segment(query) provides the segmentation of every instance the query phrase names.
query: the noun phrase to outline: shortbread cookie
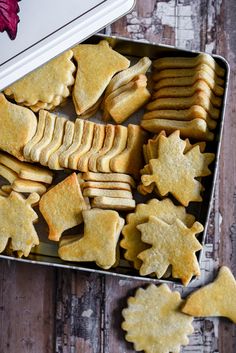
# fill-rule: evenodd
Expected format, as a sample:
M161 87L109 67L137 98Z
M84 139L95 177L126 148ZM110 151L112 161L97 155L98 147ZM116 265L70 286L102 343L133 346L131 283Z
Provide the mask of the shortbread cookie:
M192 105L189 109L183 110L156 110L145 113L142 118L143 120L162 119L174 120L183 121L188 121L192 120L196 118L205 120L210 130L211 129L215 129L217 125L217 121L213 120L209 115L205 109L200 106L196 105Z
M97 196L99 197L95 197L92 201L92 206L93 208L110 209L122 211L129 211L134 209L135 207L135 200L122 198L118 198L102 196Z
M69 159L72 154L77 150L78 150L81 144L82 138L84 133L84 129L85 125L83 120L79 119L76 119L74 127L74 131L72 144L66 150L60 154L59 159L59 163L61 167L68 168L69 166Z
M10 183L10 185L7 185L3 186L3 190L5 190L5 192L9 193L13 190L18 192L27 193L31 193L35 192L40 195L41 195L47 191L45 190L47 190L45 185L39 182L35 181L27 180L19 178L17 173L10 169L6 166L2 164L0 164L0 175Z
M91 198L99 196L106 196L108 197L132 199L133 197L132 193L130 191L122 190L117 190L113 189L109 190L108 189L90 188L84 188L83 191L83 196Z
M102 181L83 181L81 185L82 189L91 188L105 189L112 190L124 190L131 191L131 187L130 184L122 182ZM0 167L1 168L1 164ZM1 169L0 170L1 172Z
M203 317L222 316L228 318L236 324L236 304L235 300L236 294L236 281L232 273L228 267L222 266L219 271L218 275L214 282L205 286L194 292L188 296L181 310L188 315L192 315L196 317Z
M126 90L107 102L105 102L105 108L116 123L119 124L123 122L135 112L139 109L145 104L147 103L151 96L146 86L142 87L135 85L134 84L132 88Z
M8 194L8 195L12 192L12 188L11 185L3 185L2 184L1 189L3 192Z
M146 142L147 134L141 129L139 125L128 124L128 132L127 145L125 149L118 155L112 158L110 162L110 169L114 172L125 173L133 175L138 179L140 169L141 169L143 164L142 151L143 144Z
M75 67L71 60L73 53L70 49L59 56L35 70L5 89L5 94L14 98L17 103L23 103L25 102L33 106L39 102L46 103L51 103L55 104L55 96L64 97L70 96L69 88L74 82L73 72L75 71Z
M130 176L126 174L114 173L100 173L88 172L82 174L82 179L86 181L90 181L113 182L120 182L127 183L132 187L134 188L135 187L135 183L134 179Z
M47 184L51 184L52 182L53 177L53 173L47 169L45 168L36 166L28 163L22 162L13 157L2 152L0 152L0 164L1 164L7 167L17 174L16 175L20 178L29 180L34 181L42 182Z
M180 220L177 217L172 224L168 224L159 218L154 216L149 216L148 222L138 225L137 228L141 233L141 240L151 246L151 247L138 254L138 258L143 261L143 262L140 268L140 274L145 276L155 272L157 278L161 278L166 272L169 266L172 265L172 277L180 279L185 286L189 283L192 277L200 275L200 267L195 253L203 248L196 238L196 235L203 231L203 227L199 222L195 222L190 229Z
M127 331L125 338L129 342L133 343L135 351L143 351L146 353L167 353L171 352L176 353L180 353L180 345L186 345L190 342L187 336L193 333L194 329L192 325L193 318L181 313L180 309L183 303L181 299L180 294L176 291L172 293L166 284L159 285L158 287L152 284L145 289L139 288L136 292L134 297L128 297L128 307L122 310L122 313L124 320L122 324L122 329Z
M85 113L80 114L80 118L87 119L95 115L100 107L103 97L102 95L95 104L90 108L84 112Z
M42 183L36 181L26 180L18 178L16 179L15 179L11 185L12 190L22 193L36 193L39 195L40 195L44 194L47 190L46 186Z
M194 87L194 86L197 82L202 81L206 83L208 87L208 88L212 90L216 96L222 96L224 93L224 88L218 84L217 83L217 77L212 77L205 72L203 71L197 71L192 77L192 75L188 77L181 77L173 78L173 77L162 79L156 83L154 84L153 88L156 92L157 91L164 88L179 87L190 87L188 88ZM220 79L222 85L223 83L224 85L224 80Z
M213 58L213 57L208 54L204 53L201 53L197 55L197 56L189 58L183 57L165 57L155 60L153 63L154 68L159 69L157 70L172 69L195 68L196 66L200 64L204 64L208 65L211 69L215 71L218 76L223 77L224 77L225 73L225 70L221 67L219 65Z
M71 121L66 121L65 125L65 129L62 143L58 149L53 152L50 156L48 160L48 167L51 169L58 170L63 169L60 165L59 160L60 156L66 151L68 150L68 149L71 145L73 141L74 131L75 124Z
M154 159L158 157L158 153L159 140L160 136L166 136L166 134L164 130L162 131L152 139L149 139L147 145L145 145L142 147L146 146L146 157L147 159L146 161L148 164L150 159Z
M164 130L162 130L155 138L147 140L149 141L147 145L143 145L143 151L145 159L146 165L140 170L140 174L150 174L151 172L150 168L148 164L150 159L154 159L158 157L158 152L159 138L161 135L166 136L166 134ZM139 185L137 189L140 194L145 195L146 195L153 192L155 188L155 184L153 183L145 187L142 183Z
M117 115L117 121L115 118L116 123L121 123L127 119L128 115L124 119L121 115L121 111L119 108L119 104L121 103L122 109L125 111L125 116L127 113L126 108L131 109L136 109L134 108L132 103L132 108L129 107L129 104L125 103L130 95L135 96L134 92L139 88L145 88L147 85L147 77L144 75L138 75L134 80L123 85L112 92L105 98L104 98L102 106L103 110L103 119L104 121L108 121L108 120L113 117L111 116L109 110L114 108L115 116ZM120 121L118 121L119 119L119 115L120 113ZM140 99L142 99L142 97L140 94ZM137 97L137 102L138 100L138 95ZM120 102L122 102L123 99L123 104Z
M89 171L96 172L98 171L97 166L97 160L101 157L103 156L110 151L113 145L115 134L115 126L110 124L109 124L105 126L105 135L103 147L98 151L92 154L89 159L88 166Z
M95 261L98 266L107 269L113 266L116 261L116 250L119 237L122 228L124 224L124 221L116 211L108 210L93 209L91 210L83 211L83 217L85 225L84 230L84 235L80 238L68 243L60 244L58 253L63 260L72 261Z
M4 197L8 197L10 195L6 192L4 192L1 188L0 190L0 196Z
M28 140L30 141L24 146L23 154L24 152L24 158L27 160L31 160L31 155L30 157L31 151L31 150L35 144L37 144L42 138L44 133L47 111L43 110L40 110L39 114L39 118L36 132L32 139Z
M214 107L211 103L208 96L203 92L201 90L200 92L196 92L193 96L189 97L175 98L159 98L147 104L146 108L148 109L146 110L158 110L163 109L174 110L187 109L194 105L199 105L203 107L209 114L212 119L218 119L220 116L220 110Z
M141 240L141 234L137 227L139 224L146 223L150 216L155 216L167 223L172 224L176 218L180 219L187 227L191 227L193 224L195 219L193 215L186 213L186 209L182 206L177 206L169 199L167 198L160 201L156 199L152 199L145 204L137 204L135 212L128 215L126 220L126 224L123 229L122 234L123 234L123 238L120 243L120 245L125 251L124 257L129 261L133 262L134 268L139 269L142 263L140 259L137 258L138 254L147 249L149 246Z
M147 186L154 182L161 196L165 196L170 192L183 206L188 206L189 202L194 201L203 201L200 193L202 190L202 185L196 178L210 175L211 173L208 167L210 163L214 160L215 155L212 153L201 153L198 145L196 146L186 153L184 153L186 146L186 141L181 140L179 136L179 131L174 131L169 137L161 136L159 140L158 157L157 159L151 159L149 163L151 174L142 175L141 179L143 184Z
M24 146L31 140L35 133L37 128L37 119L33 112L26 108L8 102L4 95L0 92L0 149L11 154L20 160L24 160L23 151Z
M78 163L80 158L90 150L92 145L94 133L94 128L96 124L91 122L85 121L84 124L83 134L81 140L81 142L77 150L69 156L68 165L70 169L74 169L77 170L78 168Z
M61 146L63 139L64 131L64 127L67 120L67 119L61 117L57 117L55 123L54 131L53 132L51 142L43 148L40 154L40 158L39 160L40 164L46 166L48 165L48 161L51 155Z
M181 137L186 138L192 138L198 140L212 141L214 138L214 134L209 131L206 121L202 119L194 119L190 121L181 121L162 119L154 119L150 120L145 120L141 121L141 125L144 129L153 133L157 133L164 130L168 133L171 133L179 129Z
M152 96L152 99L163 98L175 98L186 97L190 97L199 91L203 91L205 95L209 98L213 106L220 108L222 104L222 98L215 95L209 86L202 80L198 80L194 85L181 87L172 85L173 86L161 88L155 91Z
M97 44L80 44L73 49L74 58L78 62L78 66L75 83L72 95L76 113L79 115L83 113L93 106L99 99L115 73L128 68L130 64L129 60L111 48L106 40L102 40ZM96 64L93 63L95 59Z
M105 154L101 156L97 159L97 170L101 172L111 172L110 166L110 162L112 158L118 155L125 149L127 142L127 137L128 133L127 131L127 127L119 125L115 125L115 135L112 148Z
M21 103L21 105L29 106L32 111L37 112L41 110L42 109L46 110L50 110L50 111L55 109L55 107L60 105L65 99L62 99L64 98L60 96L56 96L52 103L44 103L39 101L34 105L30 105L25 102Z
M0 197L0 213L5 216L1 217L0 228L0 253L3 252L8 243L11 250L19 253L27 257L34 246L39 244L38 236L33 225L38 219L37 213L33 210L32 206L36 204L39 199L39 195L34 193L32 194L26 199L18 193L13 191L8 197Z
M40 201L39 206L40 211L45 219L49 227L49 235L48 237L50 240L59 241L61 235L64 230L71 228L83 222L82 215L82 210L88 209L88 207L82 195L79 183L75 172L61 182L52 188L43 195Z
M11 185L18 177L17 173L16 173L12 170L6 166L2 164L1 164L0 165L0 176L7 180ZM1 154L0 156L1 158ZM0 160L0 164L1 162Z
M145 74L148 70L151 65L151 60L147 57L143 57L134 65L125 70L122 71L114 76L111 80L105 92L105 98L109 96L109 94L117 89L122 86L133 80L135 77L141 74Z
M31 150L30 155L31 160L35 162L39 162L40 160L40 156L43 149L48 146L52 139L55 125L56 117L57 116L48 112L47 112L44 132L42 138L35 144L34 145Z
M81 156L78 161L77 168L79 170L83 172L87 172L89 169L89 167L88 163L91 156L95 153L101 150L103 145L105 134L105 126L100 124L95 124L94 127L93 137L92 144L90 150Z
M172 78L177 78L184 79L187 77L194 77L194 76L199 74L199 75L203 74L208 76L207 80L212 79L213 83L221 86L224 86L225 82L224 79L220 78L211 67L205 64L200 64L192 68L165 69L158 71L160 70L155 70L153 74L152 75L152 80L156 82L160 80Z

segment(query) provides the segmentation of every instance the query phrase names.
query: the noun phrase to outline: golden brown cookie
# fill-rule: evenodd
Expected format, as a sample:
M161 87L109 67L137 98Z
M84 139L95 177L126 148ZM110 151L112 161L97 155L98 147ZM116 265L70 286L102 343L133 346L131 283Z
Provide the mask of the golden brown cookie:
M136 292L134 297L128 297L127 309L123 309L122 313L124 320L121 328L127 332L125 337L127 341L133 343L136 351L143 351L146 353L167 353L171 352L176 353L180 353L180 345L187 345L189 341L187 335L190 335L194 330L192 324L193 318L181 313L180 308L183 302L178 291L172 292L165 283L158 287L152 284L145 289L139 288Z
M39 206L40 211L45 219L49 227L49 233L48 237L50 240L59 241L61 235L64 230L71 228L81 223L82 223L82 211L88 208L88 207L82 195L78 179L75 173L73 173L61 182L52 188L43 195L40 201Z
M116 211L108 210L93 209L91 210L83 211L83 218L85 225L83 236L66 243L60 243L58 254L63 260L72 261L95 261L98 266L107 269L113 266L116 261L116 250L119 237L122 228L124 224L124 221Z
M9 102L1 92L0 95L0 149L11 154L20 160L24 161L23 150L25 145L31 140L35 133L37 128L37 119L33 112L29 109Z
M200 276L200 267L195 253L203 248L196 238L196 234L197 234L203 231L203 227L199 222L195 222L190 229L180 220L176 218L173 223L169 224L155 216L149 216L148 222L138 225L137 228L141 233L141 240L151 246L151 247L138 254L138 258L143 262L140 268L140 274L145 276L154 272L158 278L162 278L171 264L172 268L172 277L181 279L182 283L187 286L193 276Z
M129 60L111 48L106 40L102 40L97 44L80 44L73 49L74 57L78 64L75 83L72 95L76 113L79 115L85 112L95 104L101 96L115 73L128 68L130 64ZM96 64L94 64L94 60L96 60Z
M187 297L186 301L183 306L182 311L183 312L189 315L192 315L196 317L202 317L221 316L226 317L236 323L236 304L235 300L236 294L236 281L232 273L228 267L222 266L219 271L218 275L214 282L203 287L197 290Z

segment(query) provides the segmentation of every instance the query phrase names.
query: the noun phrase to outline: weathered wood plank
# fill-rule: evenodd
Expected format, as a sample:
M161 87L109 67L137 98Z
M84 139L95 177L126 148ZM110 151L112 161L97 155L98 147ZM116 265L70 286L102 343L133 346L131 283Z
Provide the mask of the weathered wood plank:
M56 304L57 308L56 313L56 324L55 328L56 332L55 353L99 353L102 351L103 341L103 333L101 329L103 322L103 286L103 277L95 274L90 274L67 270L57 270L57 285Z
M105 317L104 321L105 325L104 330L105 334L104 343L104 353L109 353L113 352L120 353L130 353L134 351L132 344L125 341L125 332L121 328L121 324L123 320L121 310L127 306L127 297L134 295L136 289L142 286L147 286L142 282L115 278L108 275L105 280L105 300L104 298L105 309L104 311Z
M34 353L39 352L52 353L54 344L53 340L54 324L54 300L55 296L54 289L54 269L41 266L30 266L25 264L15 263L11 261L0 260L0 311L1 315L0 326L0 352L9 353L16 352L23 353Z
M232 0L222 1L220 15L217 6L215 11L218 17L216 20L215 34L216 52L226 57L230 65L231 70L231 74L226 114L223 143L222 150L223 152L221 158L219 179L220 177L219 190L219 210L222 217L221 228L221 233L219 254L221 264L227 264L231 269L236 277L236 186L236 160L234 152L235 150L236 125L235 118L235 105L236 83L236 64L235 60L236 52L236 36L235 31L236 3ZM227 320L221 319L219 329L219 351L222 352L232 353L236 352L236 326Z

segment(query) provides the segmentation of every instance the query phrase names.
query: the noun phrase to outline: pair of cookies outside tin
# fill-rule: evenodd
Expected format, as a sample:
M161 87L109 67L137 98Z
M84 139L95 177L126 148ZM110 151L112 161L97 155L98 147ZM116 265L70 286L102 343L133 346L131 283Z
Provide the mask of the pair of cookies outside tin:
M124 320L121 327L127 332L125 336L127 341L133 343L136 351L143 351L147 353L167 353L172 352L176 353L180 352L181 345L187 345L189 341L188 335L192 334L194 330L192 325L193 317L198 317L221 316L226 317L236 323L236 304L235 300L236 292L236 280L228 267L224 266L220 268L218 276L214 282L199 289L190 294L185 300L181 299L180 294L174 290L173 293L165 283L159 286L150 285L145 289L139 288L133 297L129 297L127 303L127 308L123 309L122 313Z

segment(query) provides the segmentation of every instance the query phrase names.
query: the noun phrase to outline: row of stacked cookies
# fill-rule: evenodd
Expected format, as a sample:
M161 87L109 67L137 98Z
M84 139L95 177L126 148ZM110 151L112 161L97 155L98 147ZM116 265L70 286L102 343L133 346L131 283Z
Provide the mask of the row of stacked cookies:
M162 58L154 61L153 84L152 102L147 104L147 108L148 112L144 114L141 126L147 130L158 134L162 129L169 133L177 129L180 130L182 137L188 137L200 140L213 140L214 134L209 130L214 130L217 124L217 120L220 115L220 108L222 104L222 97L224 93L224 69L219 66L213 58L206 54L201 54L192 58Z
M132 174L137 178L142 164L142 147L146 137L146 133L137 125L130 124L126 127L121 125L104 125L77 119L73 122L43 110L39 112L39 120L36 132L32 139L30 139L24 148L24 158L29 161L37 162L54 170L59 170L64 168L68 168L85 172L89 171L98 172L114 172Z
M53 178L53 172L45 168L20 161L12 156L6 153L0 152L0 176L8 183L1 186L0 191L0 196L7 196L12 190L23 193L30 193L35 192L41 195L46 192L49 185L51 185Z

